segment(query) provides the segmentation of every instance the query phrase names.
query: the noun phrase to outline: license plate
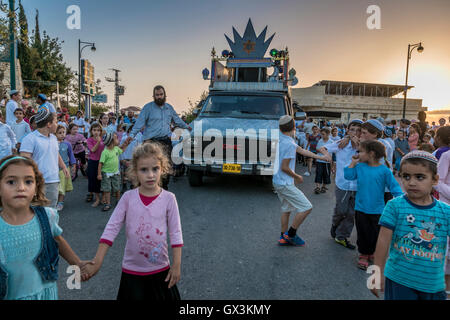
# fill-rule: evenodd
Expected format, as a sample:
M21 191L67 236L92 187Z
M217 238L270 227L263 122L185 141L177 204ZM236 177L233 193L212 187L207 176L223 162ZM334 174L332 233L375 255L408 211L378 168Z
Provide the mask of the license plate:
M234 173L240 173L241 171L241 165L239 164L223 164L223 172Z

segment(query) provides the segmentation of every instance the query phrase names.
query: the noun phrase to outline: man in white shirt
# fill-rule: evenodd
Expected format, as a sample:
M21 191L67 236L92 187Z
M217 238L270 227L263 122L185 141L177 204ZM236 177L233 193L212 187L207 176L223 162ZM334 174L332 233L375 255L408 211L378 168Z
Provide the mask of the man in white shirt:
M354 251L355 246L348 241L354 226L355 204L357 185L356 180L352 181L344 179L344 168L350 164L352 160L352 156L357 154L358 148L358 143L361 132L362 121L358 119L353 119L348 126L349 143L345 147L340 148L341 141L331 142L324 146L330 154L335 152L336 156L336 175L335 184L336 204L332 220L331 235L337 243Z
M19 107L18 103L21 99L21 95L19 91L17 90L10 90L9 94L11 98L7 103L6 106L6 124L7 124L11 127L16 121L16 116L15 118L14 111Z
M312 134L312 129L315 124L314 123L312 118L307 118L307 121L303 123L303 127L305 134L310 135Z

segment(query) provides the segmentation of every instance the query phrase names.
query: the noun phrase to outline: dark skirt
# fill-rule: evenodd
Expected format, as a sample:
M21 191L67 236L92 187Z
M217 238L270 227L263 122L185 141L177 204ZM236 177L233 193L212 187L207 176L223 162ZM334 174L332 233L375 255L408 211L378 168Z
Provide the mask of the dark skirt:
M176 285L172 286L169 290L168 286L169 282L165 282L169 269L155 274L143 276L129 274L122 272L119 290L117 297L117 300L139 300L162 301L176 301L181 299Z
M323 184L327 184L326 185L331 183L330 175L331 171L331 167L329 163L316 162L316 172L315 183Z
M97 179L98 173L98 169L99 161L97 160L93 160L89 159L88 162L87 174L88 176L88 192L91 193L101 193L101 181Z

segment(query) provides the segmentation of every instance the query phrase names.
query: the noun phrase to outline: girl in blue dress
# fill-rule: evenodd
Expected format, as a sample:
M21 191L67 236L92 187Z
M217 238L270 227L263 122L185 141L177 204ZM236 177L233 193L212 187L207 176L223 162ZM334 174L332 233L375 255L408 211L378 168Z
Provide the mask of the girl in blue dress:
M45 186L43 178L35 162L31 159L12 155L0 160L0 299L17 300L55 300L59 297L57 293L58 263L60 254L70 265L84 266L87 262L81 261L61 235L62 231L58 224L59 217L56 210L45 206L49 202L45 197ZM81 280L87 280L86 275L82 274Z

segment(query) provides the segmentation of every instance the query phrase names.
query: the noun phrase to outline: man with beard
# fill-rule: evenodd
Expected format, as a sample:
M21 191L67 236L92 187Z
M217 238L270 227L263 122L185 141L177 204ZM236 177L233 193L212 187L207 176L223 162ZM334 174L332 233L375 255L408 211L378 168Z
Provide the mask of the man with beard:
M154 101L146 104L143 108L129 136L134 137L143 127L144 129L142 140L145 142L150 141L157 142L163 145L169 159L171 159L172 143L170 138L172 133L170 127L172 120L176 126L186 129L190 129L186 123L180 119L172 106L166 102L166 93L163 86L158 85L153 88L153 95ZM168 175L167 177L162 179L163 188L167 191L170 178Z

